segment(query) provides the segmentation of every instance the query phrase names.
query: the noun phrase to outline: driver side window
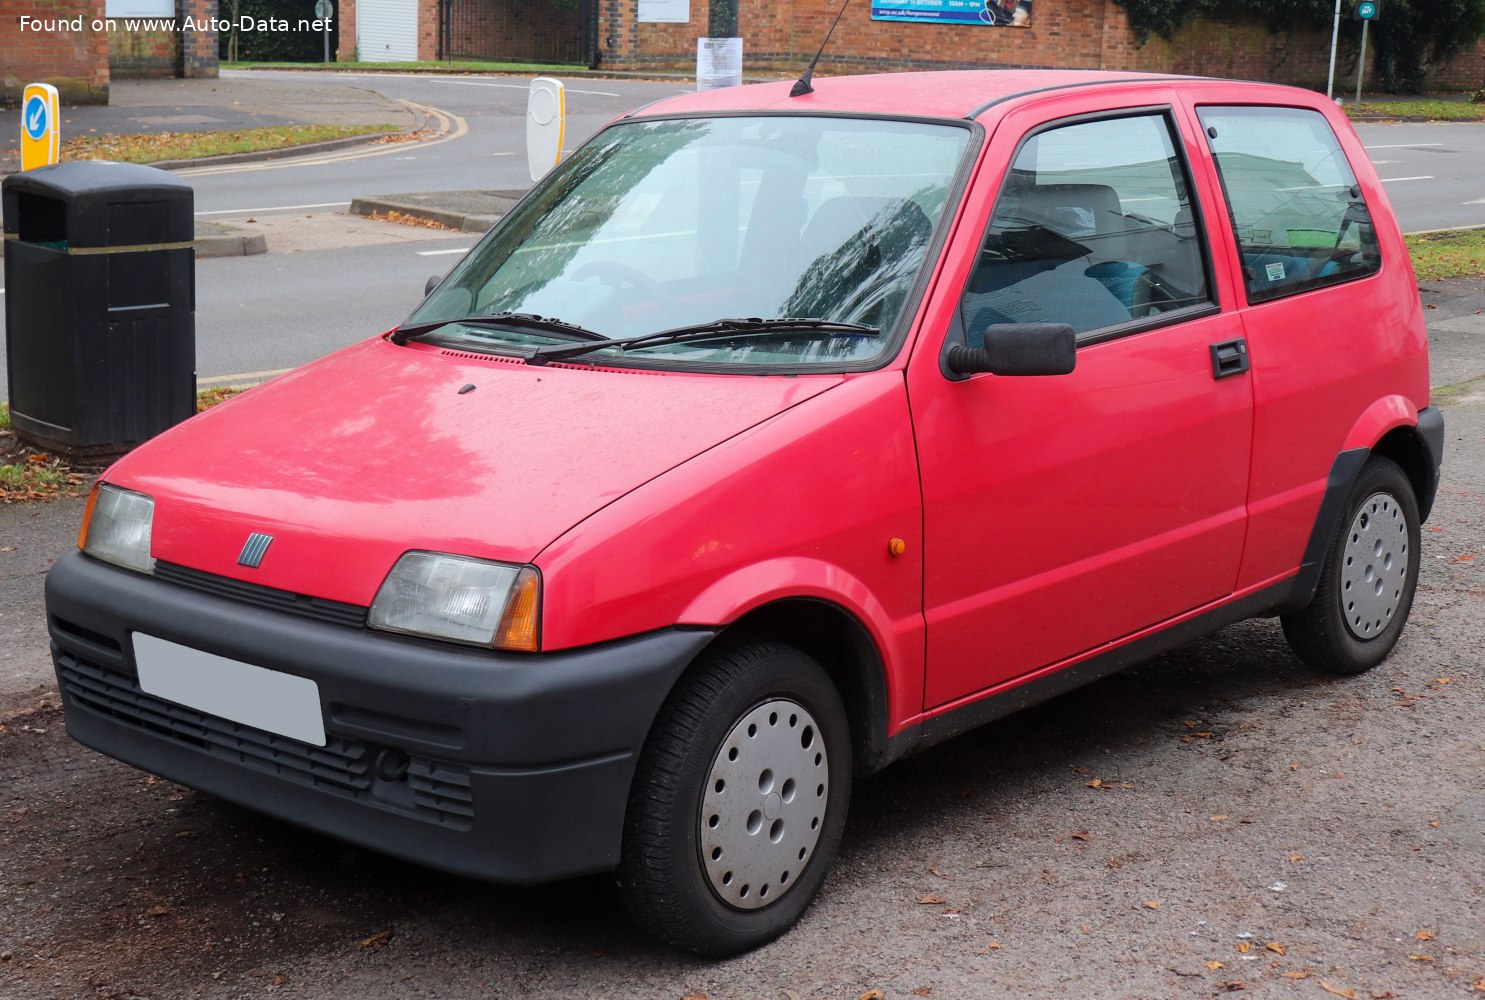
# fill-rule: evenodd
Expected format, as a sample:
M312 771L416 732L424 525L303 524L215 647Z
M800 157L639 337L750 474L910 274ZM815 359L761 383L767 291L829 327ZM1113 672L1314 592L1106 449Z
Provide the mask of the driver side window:
M1164 114L1154 113L1063 125L1030 136L1019 149L999 197L976 266L962 299L962 317L971 346L980 346L986 326L997 323L1067 323L1078 335L1209 302L1206 268L1183 167L1174 147L1171 124Z

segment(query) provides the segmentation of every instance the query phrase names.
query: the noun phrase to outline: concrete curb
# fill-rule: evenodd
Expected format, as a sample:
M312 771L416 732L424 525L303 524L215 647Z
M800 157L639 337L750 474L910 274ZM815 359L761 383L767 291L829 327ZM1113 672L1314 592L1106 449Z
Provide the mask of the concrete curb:
M426 115L418 124L408 129L397 131L375 132L364 135L275 149L199 158L155 161L145 165L167 170L266 161L294 156L308 155L368 144L391 137L416 134L426 123Z
M358 196L352 200L349 212L367 216L392 213L433 222L453 230L475 233L487 232L505 214L485 214L465 213L458 210L400 200L398 195L378 195L374 196ZM513 197L506 200L513 204L517 199Z
M246 232L236 235L217 235L198 237L194 244L196 259L259 255L267 253L267 243L264 234L256 232Z

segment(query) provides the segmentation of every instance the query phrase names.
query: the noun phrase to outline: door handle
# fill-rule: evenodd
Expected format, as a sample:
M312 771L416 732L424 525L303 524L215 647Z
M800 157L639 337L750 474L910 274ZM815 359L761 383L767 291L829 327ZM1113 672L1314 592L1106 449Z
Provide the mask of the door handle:
M1213 379L1218 379L1246 372L1250 369L1250 361L1245 339L1240 338L1233 340L1209 345L1212 366Z

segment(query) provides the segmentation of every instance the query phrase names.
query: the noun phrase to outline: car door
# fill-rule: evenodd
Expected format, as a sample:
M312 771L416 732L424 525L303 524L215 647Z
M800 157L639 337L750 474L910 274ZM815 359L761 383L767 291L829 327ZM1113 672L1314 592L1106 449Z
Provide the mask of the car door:
M976 257L948 307L933 313L907 374L925 502L926 709L931 710L1050 667L1232 594L1244 540L1252 400L1240 321L1217 306L1232 284L1216 280L1205 222L1213 207L1194 195L1187 148L1168 105L1048 119L1030 110L1006 116L991 139L979 182L995 184L994 209L960 229L953 246ZM942 348L957 342L977 346L1005 322L1069 323L1077 333L1076 369L1065 377L949 376L939 361Z

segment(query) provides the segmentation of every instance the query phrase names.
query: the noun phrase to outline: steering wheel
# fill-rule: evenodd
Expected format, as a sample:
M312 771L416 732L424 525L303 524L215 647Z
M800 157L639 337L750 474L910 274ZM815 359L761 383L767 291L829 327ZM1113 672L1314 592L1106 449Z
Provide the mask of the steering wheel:
M617 288L626 284L632 286L645 295L666 307L674 307L678 305L674 295L657 281L631 265L609 260L593 260L579 266L571 272L570 277L577 280L595 277Z

